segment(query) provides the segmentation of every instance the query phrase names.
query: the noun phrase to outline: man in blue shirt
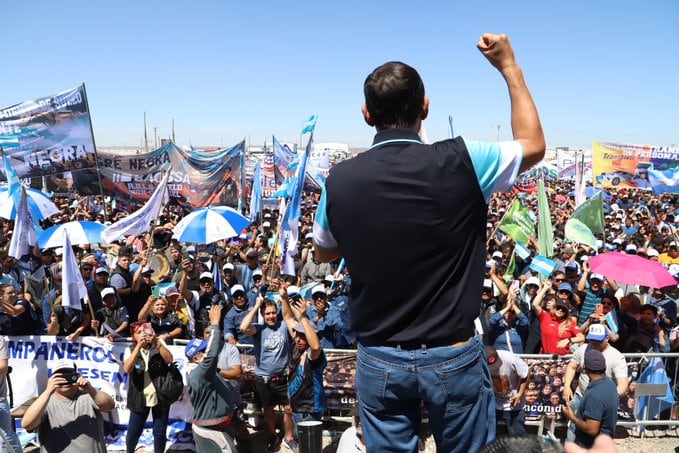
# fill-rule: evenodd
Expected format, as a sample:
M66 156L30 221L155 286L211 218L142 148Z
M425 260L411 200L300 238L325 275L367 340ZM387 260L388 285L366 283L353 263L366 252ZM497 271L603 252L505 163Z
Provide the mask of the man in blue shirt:
M488 202L493 192L510 190L518 173L539 162L544 155L545 142L538 114L506 35L483 34L476 46L506 80L511 100L513 141L498 143L475 142L461 137L425 145L417 134L430 109L422 80L415 69L401 62L389 62L375 69L364 82L365 105L361 108L366 123L378 129L371 149L333 167L320 200L314 227L315 257L326 263L344 257L351 272L350 315L358 346L356 383L367 451L417 451L421 403L427 407L430 425L439 451L476 451L495 438L495 412L491 382L480 338L474 335L474 321L478 315L484 267ZM408 268L408 279L402 274Z
M563 413L566 418L575 424L575 443L579 446L585 448L591 448L596 437L600 434L606 434L612 437L614 436L617 419L618 396L617 389L611 378L606 376L606 363L604 355L598 350L589 347L585 354L585 364L584 368L590 380L588 387L584 394L578 410L577 415L569 405L563 405Z

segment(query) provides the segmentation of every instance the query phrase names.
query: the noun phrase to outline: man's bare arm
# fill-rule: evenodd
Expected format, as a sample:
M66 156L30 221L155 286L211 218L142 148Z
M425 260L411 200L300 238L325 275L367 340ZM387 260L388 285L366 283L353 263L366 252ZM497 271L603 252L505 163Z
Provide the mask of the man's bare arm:
M507 84L511 103L511 120L514 140L520 142L523 148L523 160L520 171L524 171L543 159L545 152L546 144L537 109L523 77L523 73L516 60L507 36L503 34L499 35L484 33L477 46L490 63L499 70Z

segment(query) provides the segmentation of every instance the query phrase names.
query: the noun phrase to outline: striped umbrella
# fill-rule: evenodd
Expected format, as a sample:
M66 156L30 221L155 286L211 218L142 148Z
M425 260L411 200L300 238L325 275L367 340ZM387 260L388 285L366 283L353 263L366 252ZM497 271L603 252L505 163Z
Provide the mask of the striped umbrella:
M209 244L220 240L238 236L240 232L249 226L250 222L247 218L243 216L234 209L226 207L217 206L215 207L199 208L189 214L179 221L173 230L173 237L182 243Z
M53 203L48 195L36 189L26 188L28 207L33 221L36 222L42 220L60 212L56 205ZM7 186L0 188L0 217L10 220L15 220L17 208L15 205L13 197L10 195Z
M38 235L38 242L41 248L51 248L63 246L64 236L63 230L67 230L70 243L74 245L92 244L102 242L101 235L106 226L98 222L86 221L73 221L53 226L47 229Z

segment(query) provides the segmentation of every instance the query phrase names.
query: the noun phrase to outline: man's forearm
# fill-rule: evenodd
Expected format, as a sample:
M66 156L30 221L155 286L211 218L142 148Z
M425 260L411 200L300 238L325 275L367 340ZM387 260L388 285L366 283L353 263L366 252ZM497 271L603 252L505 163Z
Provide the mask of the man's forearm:
M501 72L507 84L511 102L511 121L514 139L520 142L524 149L524 159L521 168L521 172L536 164L543 158L546 145L537 109L525 82L521 68L517 64L513 63L504 68Z

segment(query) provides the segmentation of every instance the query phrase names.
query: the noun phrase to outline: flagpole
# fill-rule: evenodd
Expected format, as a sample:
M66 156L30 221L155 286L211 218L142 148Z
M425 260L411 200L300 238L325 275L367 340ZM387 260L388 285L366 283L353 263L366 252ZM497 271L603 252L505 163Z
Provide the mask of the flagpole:
M278 240L283 223L284 222L280 222L277 229L276 233L274 237L274 247L272 247L267 258L266 265L270 266L274 254L278 245ZM289 207L290 203L289 202L286 206L285 210L282 215L279 215L280 218L284 219ZM273 280L273 278L275 267L271 266L270 277L269 281ZM281 253L285 253L282 250Z
M94 152L96 164L96 168L98 179L99 186L100 190L100 195L102 199L104 221L107 222L107 214L106 203L103 190L99 165L99 161L97 153L97 148L94 135L91 116L88 99L87 96L85 82L82 83L84 100L87 107L90 128L92 140L94 148Z

